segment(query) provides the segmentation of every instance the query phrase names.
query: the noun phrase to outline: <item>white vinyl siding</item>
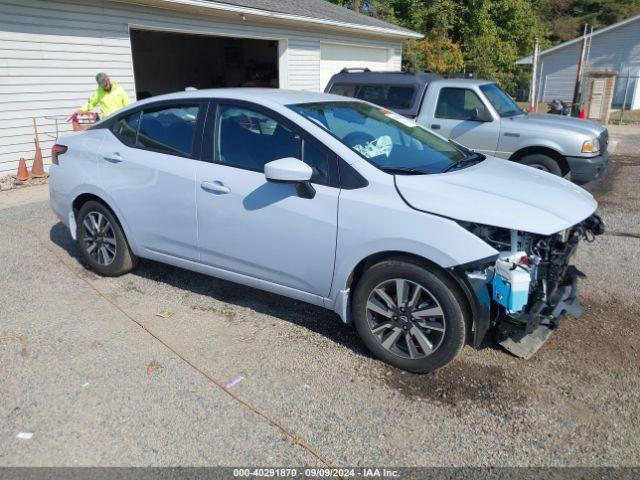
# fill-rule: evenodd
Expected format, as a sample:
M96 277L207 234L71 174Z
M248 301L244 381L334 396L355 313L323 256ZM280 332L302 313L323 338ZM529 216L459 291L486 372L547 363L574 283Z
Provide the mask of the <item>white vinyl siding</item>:
M392 52L390 62L394 69L400 69L401 40L333 34L316 29L283 27L206 15L168 10L120 2L93 0L0 0L0 175L14 173L20 157L33 159L34 145L32 118L37 120L43 152L47 163L56 132L54 116L58 118L58 125L62 132L71 129L63 120L85 102L95 88L94 75L100 71L105 71L122 86L133 100L135 92L129 33L130 27L168 30L180 32L279 40L285 48L280 62L281 84L291 89L320 90L320 42L325 41L385 48Z
M586 67L588 71L614 70L623 75L627 75L625 66L631 64L640 64L640 17L638 19L592 37L592 41L588 63ZM577 41L540 56L541 93L541 100L549 101L555 98L571 101L573 97L578 61L582 41Z

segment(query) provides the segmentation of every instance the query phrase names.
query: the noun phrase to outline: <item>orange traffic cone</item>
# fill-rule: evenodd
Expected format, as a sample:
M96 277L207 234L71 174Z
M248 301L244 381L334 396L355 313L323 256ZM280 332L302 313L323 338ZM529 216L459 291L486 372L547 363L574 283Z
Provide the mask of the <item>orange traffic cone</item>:
M35 143L36 147L35 151L35 155L31 170L31 176L36 178L40 178L48 176L44 170L42 152L40 146L37 128L35 118L33 118L34 129L35 135Z
M43 167L43 163L42 152L39 144L36 140L36 148L35 155L31 170L31 176L35 178L39 178L46 177L47 175Z
M24 181L28 180L30 177L29 173L27 169L25 159L20 157L17 173L15 177L17 180Z

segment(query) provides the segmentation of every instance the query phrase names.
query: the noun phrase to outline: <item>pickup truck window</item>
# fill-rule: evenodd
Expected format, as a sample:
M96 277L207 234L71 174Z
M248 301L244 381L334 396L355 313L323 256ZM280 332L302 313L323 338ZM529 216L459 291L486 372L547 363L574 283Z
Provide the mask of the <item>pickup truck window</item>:
M387 84L381 85L371 85L357 84L337 83L332 86L329 93L356 98L389 108L394 109L407 109L411 108L416 90L415 86L407 85L391 85Z
M508 94L495 84L491 83L480 86L480 88L491 104L501 117L507 117L524 114L523 110L516 104Z
M414 122L388 110L362 102L341 102L337 101L289 105L292 110L323 128L370 163L384 171L396 174L424 174L441 173L465 162L469 153L450 142L438 137Z
M435 117L440 118L460 120L471 120L474 115L474 109L482 110L486 108L483 103L474 91L464 88L442 88L440 92L436 108Z

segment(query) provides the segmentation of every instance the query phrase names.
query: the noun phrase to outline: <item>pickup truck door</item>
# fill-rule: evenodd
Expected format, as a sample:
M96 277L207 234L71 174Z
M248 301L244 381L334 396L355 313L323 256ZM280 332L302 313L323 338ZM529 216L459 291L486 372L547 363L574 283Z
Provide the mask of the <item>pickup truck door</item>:
M418 118L419 123L439 134L478 152L489 155L495 155L498 143L500 130L500 120L473 89L464 87L456 87L436 86L436 92L428 91L425 97L423 108ZM474 118L474 113L476 109L482 114L486 115L486 121L480 121Z

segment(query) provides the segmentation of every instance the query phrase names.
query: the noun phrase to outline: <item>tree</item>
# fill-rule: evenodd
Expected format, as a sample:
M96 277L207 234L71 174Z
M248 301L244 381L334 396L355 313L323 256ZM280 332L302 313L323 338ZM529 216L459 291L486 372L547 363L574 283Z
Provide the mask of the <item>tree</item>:
M510 90L515 89L518 68L515 64L516 59L531 53L534 38L538 36L544 39L547 33L540 25L537 13L529 0L387 0L395 18L403 26L425 33L425 40L418 42L408 42L405 48L405 55L411 64L443 73L450 73L464 69L475 72L479 77L495 80Z
M584 24L590 24L596 29L607 26L629 17L640 13L640 0L541 0L538 7L538 11L542 19L549 25L550 33L550 40L555 44L575 38L583 33Z
M461 71L464 67L464 60L460 45L455 43L445 34L433 30L422 40L411 40L405 43L404 54L405 60L413 70L420 71L427 69L443 75Z
M543 48L581 35L585 23L601 28L640 12L640 0L329 0L335 3L425 34L424 40L405 42L403 64L409 64L416 69L430 69L446 75L463 69L475 72L479 77L497 81L511 92L527 81L522 69L514 64L517 59L532 54L534 37L539 37Z

